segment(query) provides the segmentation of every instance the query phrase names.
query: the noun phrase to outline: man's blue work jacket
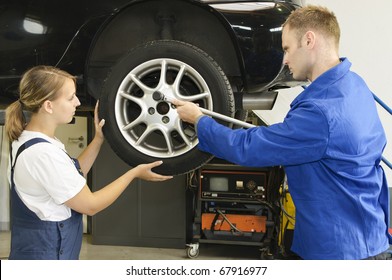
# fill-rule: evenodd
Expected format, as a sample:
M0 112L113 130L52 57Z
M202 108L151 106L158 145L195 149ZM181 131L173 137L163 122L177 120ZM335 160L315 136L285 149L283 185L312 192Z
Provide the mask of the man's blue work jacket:
M233 130L219 124L209 117L205 116L200 119L197 125L199 149L239 165L248 166L270 166L283 165L287 174L289 189L296 207L296 218L292 250L305 259L362 259L376 255L388 249L392 238L388 233L389 215L389 197L388 188L383 169L380 165L381 156L386 143L386 137L378 115L373 95L363 80L356 74L350 71L351 63L346 59L342 59L341 63L325 72L309 85L291 104L291 108L283 122L266 127Z

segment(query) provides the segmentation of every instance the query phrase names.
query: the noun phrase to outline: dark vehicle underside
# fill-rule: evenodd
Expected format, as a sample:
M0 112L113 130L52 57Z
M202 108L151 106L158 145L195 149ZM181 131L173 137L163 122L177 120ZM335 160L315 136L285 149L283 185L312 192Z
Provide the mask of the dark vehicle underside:
M197 150L198 141L194 126L180 121L174 107L166 101L153 99L153 95L157 92L169 97L198 103L201 107L245 121L249 109L271 109L275 101L278 89L294 86L299 82L293 81L287 68L282 65L283 53L281 47L281 25L292 11L300 5L300 1L214 1L158 0L132 1L127 0L105 1L82 0L75 1L25 0L18 1L6 0L0 6L0 100L2 109L18 98L17 87L22 73L34 65L44 64L57 66L78 77L78 95L82 102L79 112L92 110L96 100L100 99L99 116L106 119L104 130L105 136L114 151L131 166L160 159L165 161L156 171L165 174L182 174L198 168L210 160L212 156Z

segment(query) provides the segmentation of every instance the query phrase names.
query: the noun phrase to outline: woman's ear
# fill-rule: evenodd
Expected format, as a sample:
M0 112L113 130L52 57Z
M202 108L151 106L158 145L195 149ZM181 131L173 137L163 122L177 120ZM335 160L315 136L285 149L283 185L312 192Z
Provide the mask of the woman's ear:
M53 105L51 101L47 100L46 100L41 107L44 110L48 113L51 114L53 113Z

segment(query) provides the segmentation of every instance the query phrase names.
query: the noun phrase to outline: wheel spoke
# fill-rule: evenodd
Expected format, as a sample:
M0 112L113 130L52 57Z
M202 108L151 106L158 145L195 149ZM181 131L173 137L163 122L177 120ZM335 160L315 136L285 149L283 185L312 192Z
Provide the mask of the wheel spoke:
M122 127L123 132L124 131L128 131L131 130L135 127L143 123L143 120L144 118L142 113L138 118Z
M183 130L181 125L181 121L179 118L176 123L176 127L175 125L176 130L179 134L183 140L185 144L189 147L193 147L193 146L192 142L189 139L184 132L184 130Z
M161 63L161 68L160 77L158 85L158 88L161 87L166 84L167 68L167 62L164 58Z
M187 96L179 94L179 98L184 101L190 101L190 102L206 98L210 97L211 93L207 92L202 92L204 93L194 94L196 95Z
M142 89L143 92L149 91L153 90L151 88L146 85L138 78L137 78L135 74L131 73L128 75L130 76L132 81L141 89Z
M163 134L166 141L167 146L168 150L168 154L170 155L173 154L173 144L171 138L170 136L169 138L169 133L164 133L166 132L161 130Z
M197 100L210 97L212 93L208 92L202 92L198 94L187 96L189 95L182 95L180 92L180 88L181 82L184 76L187 66L184 64L182 64L179 71L178 72L175 80L173 84L174 89L176 94L176 97L184 101L192 101L190 102Z
M143 101L140 97L136 97L132 95L127 92L123 91L121 91L120 90L119 95L125 99L129 100L137 104L138 104L142 109L145 105Z
M187 66L183 64L180 69L173 84L173 86L175 90L175 92L179 94L180 90L180 85L185 72L186 67Z
M153 129L149 126L147 128L138 139L135 144L139 146L143 143L144 143L144 142L148 136L149 135L155 130Z
M170 134L165 128L160 125L154 124L152 124L147 127L147 128L142 134L136 142L135 144L140 146L141 145L146 142L148 136L152 133L158 130L159 131L161 132L165 140L167 148L167 152L169 155L173 154L174 150L173 149L173 143L171 139Z

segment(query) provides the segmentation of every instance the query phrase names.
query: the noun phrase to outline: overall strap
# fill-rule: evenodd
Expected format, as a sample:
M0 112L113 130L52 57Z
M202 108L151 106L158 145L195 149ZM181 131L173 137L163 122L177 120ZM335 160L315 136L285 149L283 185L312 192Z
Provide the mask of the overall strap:
M17 152L15 157L15 161L13 163L12 161L12 149L11 152L11 169L13 172L14 167L16 163L16 161L21 152L22 152L26 149L33 145L41 142L45 142L50 143L50 142L42 138L34 138L27 141L19 147L18 151Z
M11 149L11 172L13 172L16 162L17 159L20 154L21 153L26 149L30 147L35 144L43 142L51 143L49 141L43 138L37 138L30 139L20 146L16 154L14 163L13 164L12 151ZM64 151L69 157L70 157L79 173L80 174L83 176L83 172L80 166L79 162L76 158L72 158L69 154Z

